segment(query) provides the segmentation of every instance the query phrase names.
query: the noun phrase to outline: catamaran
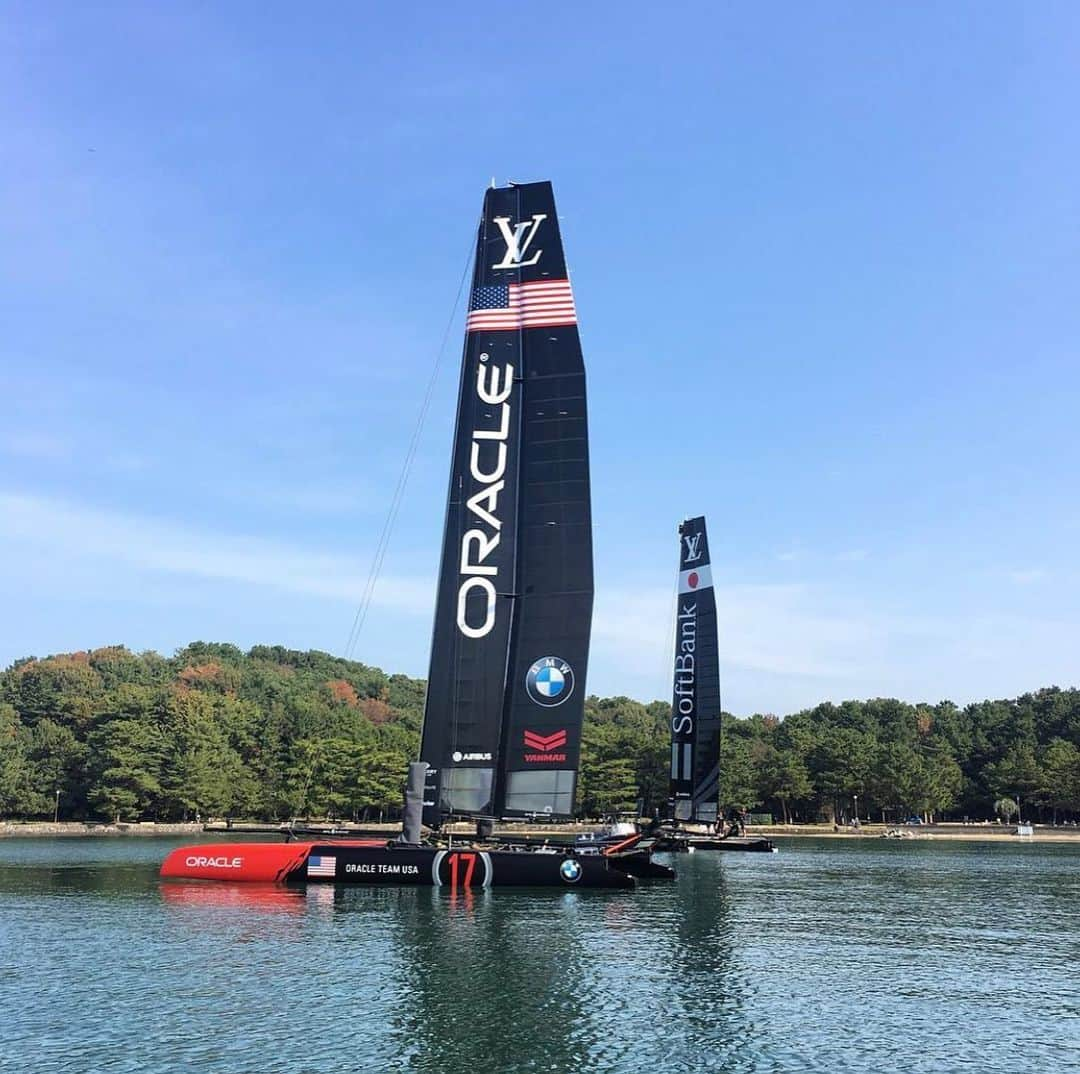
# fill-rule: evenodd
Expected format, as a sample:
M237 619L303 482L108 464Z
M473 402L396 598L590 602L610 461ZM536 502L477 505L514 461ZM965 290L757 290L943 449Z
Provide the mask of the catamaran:
M631 888L635 876L673 876L673 871L653 861L639 837L614 846L589 848L491 840L492 822L498 818L570 820L575 802L593 600L592 541L585 376L575 304L549 181L488 189L479 226L465 338L420 756L410 767L402 834L393 840L315 837L282 843L234 843L183 847L169 854L160 871L167 878L433 885L470 888L494 885ZM478 839L456 843L442 835L448 820L475 819Z
M671 752L668 816L671 823L659 844L665 850L773 851L772 840L725 833L719 807L722 735L717 614L705 517L685 519L679 526L678 600L675 618L673 696L670 724ZM689 824L698 826L698 831L681 827Z

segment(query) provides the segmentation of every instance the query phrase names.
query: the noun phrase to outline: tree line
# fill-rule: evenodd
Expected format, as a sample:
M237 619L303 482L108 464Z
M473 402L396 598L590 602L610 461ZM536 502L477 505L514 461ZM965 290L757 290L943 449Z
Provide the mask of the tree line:
M230 644L196 642L168 657L116 647L18 661L0 675L0 816L177 820L213 817L272 819L300 817L366 820L400 810L406 766L417 755L425 682L314 651L257 646L245 652ZM1080 691L1049 688L1009 700L914 705L889 699L827 703L785 717L723 715L721 803L772 814L785 821L846 820L857 811L863 819L989 819L1018 801L1025 818L1072 821L1080 812ZM592 697L586 699L578 806L584 816L636 809L651 815L666 803L669 756L669 703Z

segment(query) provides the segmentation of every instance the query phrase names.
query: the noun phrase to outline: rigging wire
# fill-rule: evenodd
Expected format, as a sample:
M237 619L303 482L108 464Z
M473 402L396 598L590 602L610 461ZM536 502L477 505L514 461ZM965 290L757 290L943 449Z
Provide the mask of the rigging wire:
M362 596L344 650L345 659L350 659L363 629L401 505L408 480L418 449L423 426L432 400L438 376L473 258L473 240L470 238L470 246L451 312L448 318L421 404L394 493L392 497Z

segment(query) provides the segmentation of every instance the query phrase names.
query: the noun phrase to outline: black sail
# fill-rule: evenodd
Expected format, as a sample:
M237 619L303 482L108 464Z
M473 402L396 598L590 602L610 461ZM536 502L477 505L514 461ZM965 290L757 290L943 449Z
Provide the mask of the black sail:
M576 789L593 601L593 573L585 373L576 317L550 183L518 187L517 221L538 221L534 240L520 274L529 311L520 334L524 369L520 464L518 591L507 682L499 811L502 816L550 815L563 818L572 815Z
M671 769L670 796L673 817L678 820L715 823L718 806L721 719L717 617L705 521L704 517L685 520L680 526L679 588L675 632L674 688L671 722Z
M468 316L421 752L431 771L424 818L431 824L447 813L471 815L546 813L565 817L573 808L592 604L592 560L583 364L551 185L545 182L488 190L484 201Z

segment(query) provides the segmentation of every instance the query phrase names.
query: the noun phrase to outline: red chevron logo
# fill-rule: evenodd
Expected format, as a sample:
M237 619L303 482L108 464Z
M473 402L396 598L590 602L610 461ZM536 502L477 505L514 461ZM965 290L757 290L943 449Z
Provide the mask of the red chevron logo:
M527 730L524 731L524 744L526 748L543 752L548 752L567 745L567 730L562 729L547 736L543 736Z

